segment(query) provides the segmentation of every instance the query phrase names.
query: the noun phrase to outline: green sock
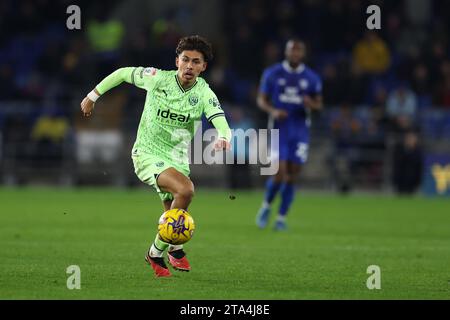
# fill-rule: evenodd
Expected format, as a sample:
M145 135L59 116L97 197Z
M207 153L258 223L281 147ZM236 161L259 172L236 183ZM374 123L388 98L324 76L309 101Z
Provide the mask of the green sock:
M169 246L169 244L165 242L164 242L160 239L158 234L157 234L153 244L152 245L149 251L150 258L151 257L162 257L163 253Z
M158 248L159 249L163 251L169 247L169 243L167 243L161 240L159 236L160 235L156 235L155 241L154 242L155 244Z

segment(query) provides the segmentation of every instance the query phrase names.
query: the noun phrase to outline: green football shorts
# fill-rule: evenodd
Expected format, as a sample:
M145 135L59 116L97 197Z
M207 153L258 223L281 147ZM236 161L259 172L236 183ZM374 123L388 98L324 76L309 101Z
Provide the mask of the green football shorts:
M184 168L167 160L157 156L151 154L139 152L137 149L133 149L132 158L136 174L141 181L155 188L159 195L162 201L173 200L173 195L169 192L165 192L160 189L157 183L158 176L164 171L169 168L174 168L189 178L189 167Z

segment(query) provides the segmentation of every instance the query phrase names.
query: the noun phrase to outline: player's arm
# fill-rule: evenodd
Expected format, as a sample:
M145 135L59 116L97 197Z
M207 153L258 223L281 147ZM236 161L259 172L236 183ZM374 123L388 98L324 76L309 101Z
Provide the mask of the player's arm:
M218 131L219 137L215 143L214 148L217 150L229 150L232 148L230 143L232 135L227 121L225 117L225 114L215 94L212 90L208 90L203 99L203 111L206 118L216 129Z
M312 89L309 95L305 95L304 98L304 106L310 110L313 111L318 111L322 110L323 106L322 89L322 83L320 78L316 77L313 84Z
M123 82L131 83L134 67L127 67L123 68L120 68L115 71L102 80L83 100L81 103L81 109L85 117L86 116L90 116L94 108L95 103L100 96L111 89L119 85Z
M313 97L306 95L308 96L304 96L304 105L309 109L314 111L318 111L322 110L323 106L323 100L322 95L317 95Z
M280 120L286 118L289 114L284 110L278 109L273 106L271 99L271 95L274 91L274 83L276 79L274 75L271 71L271 69L266 69L263 73L261 78L259 90L256 103L259 108L260 109L268 114L276 120Z
M287 118L288 114L285 110L279 109L277 109L272 105L270 97L265 93L260 91L257 96L257 104L259 108L267 113L275 119L278 119L276 120Z
M108 91L124 82L132 84L140 88L145 88L150 86L158 69L153 68L133 67L124 67L116 70L105 78L84 98L81 104L81 110L85 116L90 116L94 108L94 104L99 97Z
M231 148L230 139L231 141L232 134L225 116L217 116L219 117L214 118L211 122L218 132L219 133L219 137L216 142L214 146L216 150L230 150Z

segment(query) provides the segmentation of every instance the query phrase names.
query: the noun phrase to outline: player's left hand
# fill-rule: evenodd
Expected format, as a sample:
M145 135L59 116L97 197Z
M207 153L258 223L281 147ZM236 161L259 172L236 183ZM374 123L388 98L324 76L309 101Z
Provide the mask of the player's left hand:
M217 151L223 150L228 151L226 150L231 150L231 145L227 140L223 139L219 139L215 142L214 149Z

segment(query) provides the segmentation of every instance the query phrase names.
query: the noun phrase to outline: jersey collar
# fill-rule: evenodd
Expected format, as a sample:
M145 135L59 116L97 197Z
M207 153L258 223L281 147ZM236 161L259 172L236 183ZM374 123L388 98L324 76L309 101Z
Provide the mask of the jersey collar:
M300 74L301 73L304 71L305 67L305 65L303 63L298 66L297 68L293 69L289 64L287 60L285 60L282 62L282 66L287 72Z
M196 85L198 81L196 78L196 82L190 87L186 89L183 88L178 78L177 73L175 73L175 78L178 85L180 89L183 93L185 93L189 91L196 86Z

